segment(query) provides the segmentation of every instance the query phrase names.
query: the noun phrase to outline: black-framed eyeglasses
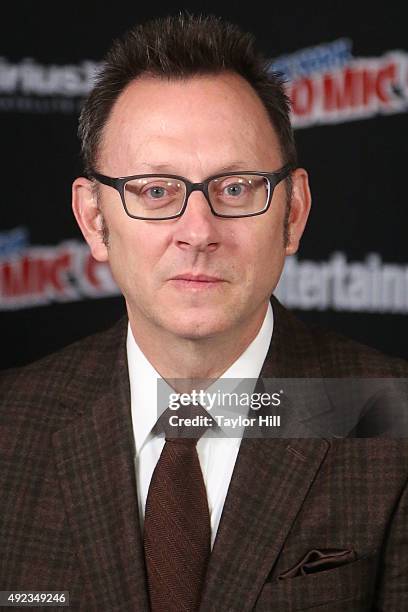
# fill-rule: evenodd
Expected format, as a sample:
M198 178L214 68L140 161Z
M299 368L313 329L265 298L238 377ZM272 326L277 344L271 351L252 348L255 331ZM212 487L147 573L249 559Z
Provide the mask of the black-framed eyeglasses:
M292 169L289 164L274 172L246 171L236 171L212 176L199 183L194 183L181 176L169 174L145 174L114 178L92 171L89 176L103 184L114 188L119 192L124 208L129 217L142 220L168 220L180 217L186 210L188 199L193 191L201 191L204 195L213 214L218 217L231 218L251 217L265 213L269 208L276 185L286 178L290 173Z

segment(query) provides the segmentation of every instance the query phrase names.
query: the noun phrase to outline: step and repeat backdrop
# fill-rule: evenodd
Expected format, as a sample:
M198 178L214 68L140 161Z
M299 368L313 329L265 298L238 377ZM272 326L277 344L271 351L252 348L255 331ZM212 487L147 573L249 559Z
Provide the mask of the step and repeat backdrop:
M380 10L362 11L333 2L320 11L291 3L290 10L272 6L243 8L234 12L189 4L187 11L218 14L253 32L271 63L271 69L284 73L293 107L293 119L301 164L309 170L313 199L313 210L298 254L288 259L276 293L281 301L309 323L325 326L391 354L407 358L408 270L407 254L408 230L408 41L405 22L396 4L388 3ZM108 267L94 261L75 224L70 206L72 180L82 172L76 133L79 109L111 40L136 23L150 17L174 13L176 9L117 2L108 5L19 2L13 7L1 8L0 71L0 120L2 145L0 247L0 297L1 369L24 364L113 323L125 310Z

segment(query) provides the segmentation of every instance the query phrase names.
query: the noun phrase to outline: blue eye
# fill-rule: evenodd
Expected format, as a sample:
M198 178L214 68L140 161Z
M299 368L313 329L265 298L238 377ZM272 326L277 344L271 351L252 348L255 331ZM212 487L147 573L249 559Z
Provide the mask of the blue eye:
M237 183L229 185L226 189L228 195L234 196L241 195L243 190L243 186Z
M162 187L160 187L156 186L149 189L150 194L152 198L157 199L158 199L164 196L165 194L165 189Z

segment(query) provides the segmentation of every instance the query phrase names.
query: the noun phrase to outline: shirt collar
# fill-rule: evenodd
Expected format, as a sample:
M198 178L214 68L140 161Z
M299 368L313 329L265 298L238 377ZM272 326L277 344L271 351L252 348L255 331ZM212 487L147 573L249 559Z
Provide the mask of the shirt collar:
M127 353L131 399L131 410L136 452L137 456L149 437L151 431L157 420L158 416L168 406L157 406L157 386L160 375L146 357L139 347L134 338L129 324L128 323L127 342ZM268 351L272 336L274 319L272 307L269 302L263 323L257 335L246 349L221 377L229 379L257 379L260 373Z

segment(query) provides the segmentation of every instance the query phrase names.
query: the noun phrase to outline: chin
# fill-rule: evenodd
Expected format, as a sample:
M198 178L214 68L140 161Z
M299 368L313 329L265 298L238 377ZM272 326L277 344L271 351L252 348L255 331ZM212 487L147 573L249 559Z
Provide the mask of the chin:
M171 322L167 322L166 327L171 333L181 338L188 340L196 340L208 338L223 332L230 326L219 317L213 319L210 317L191 317L190 319L181 315L178 319Z

